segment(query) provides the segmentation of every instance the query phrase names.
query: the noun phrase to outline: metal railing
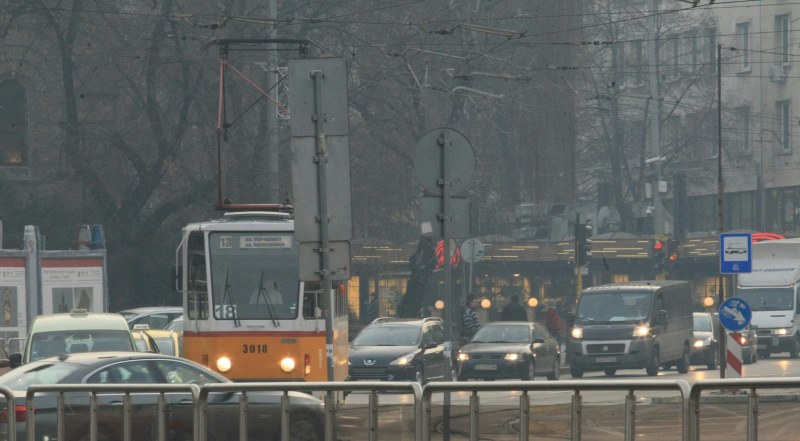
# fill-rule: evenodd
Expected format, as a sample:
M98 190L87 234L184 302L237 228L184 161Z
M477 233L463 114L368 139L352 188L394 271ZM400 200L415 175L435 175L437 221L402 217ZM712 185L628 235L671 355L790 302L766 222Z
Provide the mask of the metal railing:
M580 441L583 433L583 393L591 391L625 391L624 440L633 441L636 435L637 407L637 391L663 391L681 395L674 403L681 406L681 440L686 441L700 441L700 411L704 391L738 392L734 394L721 394L717 399L747 402L747 441L758 441L759 390L775 390L800 389L800 378L758 378L744 379L701 380L691 384L683 380L573 380L542 382L516 381L478 382L433 382L423 386L410 382L229 383L199 385L189 384L124 384L32 385L26 393L26 440L35 440L35 416L37 395L48 393L55 394L58 439L65 439L64 414L66 408L65 394L86 393L89 397L89 440L98 440L98 395L121 394L124 412L123 433L125 441L132 440L131 409L133 396L144 393L157 394L157 440L167 440L167 393L182 393L191 398L193 425L192 440L206 441L210 395L224 393L236 393L239 401L239 440L248 440L248 418L249 394L259 392L279 392L281 441L290 441L293 391L312 395L321 394L324 417L324 440L331 441L336 439L337 415L340 409L339 397L346 393L366 392L368 396L366 440L395 439L396 432L381 438L379 423L382 394L405 394L412 398L414 424L413 435L416 441L430 441L433 428L432 408L443 404L432 402L436 394L469 393L468 437L470 441L478 441L480 433L481 392L516 392L520 394L516 409L519 419L519 441L528 441L530 436L531 396L534 392L555 391L570 392L569 440ZM0 394L4 397L9 441L16 441L15 402L13 392L6 387L0 385Z

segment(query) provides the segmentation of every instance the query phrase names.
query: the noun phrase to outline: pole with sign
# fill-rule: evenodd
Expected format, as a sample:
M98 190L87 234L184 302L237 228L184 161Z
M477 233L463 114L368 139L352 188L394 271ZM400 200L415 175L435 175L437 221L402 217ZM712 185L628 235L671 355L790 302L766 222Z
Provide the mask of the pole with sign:
M720 275L727 274L748 273L752 271L752 236L748 233L725 233L720 235L719 243L720 269ZM738 326L738 321L730 321L726 324L723 320L723 306L728 305L728 310L732 311L731 306L724 300L724 290L722 284L719 285L718 303L720 306L720 336L727 336L726 328L735 331L744 328L749 322L749 316L747 322L739 328L733 329L726 325ZM720 338L719 352L720 350L720 378L726 378L727 360L727 338ZM728 300L740 300L749 312L749 308L745 302L740 299L733 298ZM725 280L722 276L720 280Z

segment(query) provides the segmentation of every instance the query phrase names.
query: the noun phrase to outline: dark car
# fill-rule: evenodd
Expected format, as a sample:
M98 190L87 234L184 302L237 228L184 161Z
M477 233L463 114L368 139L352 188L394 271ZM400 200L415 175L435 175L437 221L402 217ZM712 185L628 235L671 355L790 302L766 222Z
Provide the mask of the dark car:
M25 409L27 388L31 385L66 384L186 384L231 383L228 379L192 361L162 354L122 352L63 354L62 355L31 362L0 376L0 384L14 391L17 409ZM282 392L256 392L247 392L248 404L248 439L280 439ZM323 402L307 394L290 392L290 439L300 441L322 441L324 434ZM238 437L239 405L239 393L218 392L210 394L207 415L208 439L232 439ZM193 439L193 408L189 393L171 392L165 394L167 402L166 423L167 439L180 441ZM106 392L97 395L98 440L123 440L124 417L120 405L124 393ZM132 439L156 439L158 420L156 409L157 393L133 393L130 414ZM65 394L65 439L74 440L87 439L90 430L89 393L71 392ZM56 394L37 393L34 398L36 439L57 439ZM26 440L26 413L17 411L17 439ZM8 433L7 421L0 422L0 437ZM231 434L231 427L237 428L235 436Z
M716 369L719 363L719 322L716 316L710 313L704 312L693 312L693 343L690 349L690 362L695 365L699 364L706 365L709 370Z
M378 318L362 329L351 343L349 354L349 380L363 380L416 381L423 383L432 380L443 380L445 370L444 335L442 320L438 318L410 319Z
M744 330L738 331L741 335L740 340L743 364L751 364L757 362L758 358L758 353L757 349L758 343L758 339L755 327L748 325Z
M532 381L537 375L546 374L549 380L558 380L560 375L560 348L557 342L541 323L531 322L492 322L481 327L468 343L461 347L458 353L458 380L483 379L519 379Z

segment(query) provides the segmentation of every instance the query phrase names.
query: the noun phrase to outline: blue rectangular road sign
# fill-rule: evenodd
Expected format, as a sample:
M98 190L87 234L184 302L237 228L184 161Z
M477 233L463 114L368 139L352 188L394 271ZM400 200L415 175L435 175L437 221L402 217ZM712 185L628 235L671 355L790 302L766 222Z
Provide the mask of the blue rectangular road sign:
M719 243L720 247L719 253L720 257L720 273L724 274L741 273L748 273L752 271L752 236L748 233L728 233L720 235Z

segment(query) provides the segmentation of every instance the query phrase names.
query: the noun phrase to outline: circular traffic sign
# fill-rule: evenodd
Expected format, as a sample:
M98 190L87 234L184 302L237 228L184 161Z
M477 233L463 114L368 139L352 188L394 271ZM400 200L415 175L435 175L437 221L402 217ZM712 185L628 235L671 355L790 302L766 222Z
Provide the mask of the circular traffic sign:
M719 312L719 319L723 326L730 331L738 331L743 329L749 324L752 317L752 311L746 301L737 297L733 297L726 300L720 305Z
M418 146L414 154L414 168L416 176L423 188L434 195L442 195L442 182L445 171L450 185L449 191L453 194L460 192L465 188L473 176L475 165L475 157L473 149L470 143L460 132L447 128L434 129L418 141Z
M471 238L464 241L461 246L461 255L462 259L468 263L477 263L485 253L484 247L482 243L479 239L475 238Z

